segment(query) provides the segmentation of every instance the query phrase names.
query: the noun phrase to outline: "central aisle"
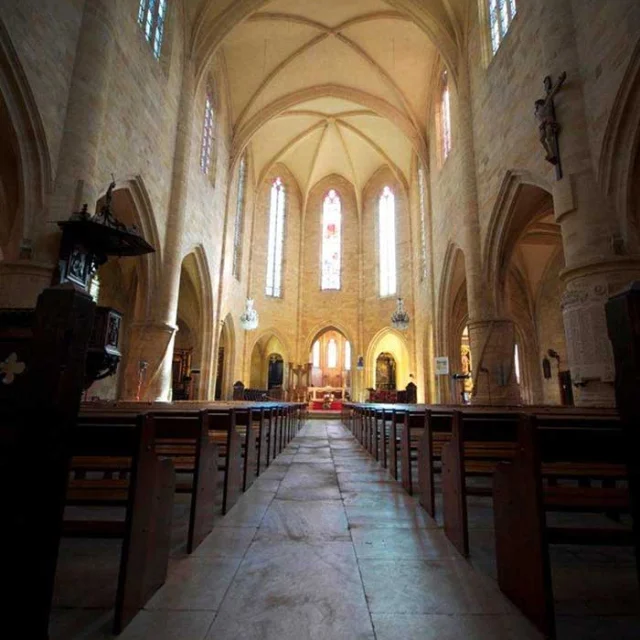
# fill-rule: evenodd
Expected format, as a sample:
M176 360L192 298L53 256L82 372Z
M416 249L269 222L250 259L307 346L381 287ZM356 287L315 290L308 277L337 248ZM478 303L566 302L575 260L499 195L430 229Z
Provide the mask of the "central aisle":
M332 639L425 640L525 640L539 637L490 580L475 572L454 550L434 521L364 451L355 440L337 421L311 421L259 479L193 555L173 560L168 581L119 638L153 638L157 640L271 640Z

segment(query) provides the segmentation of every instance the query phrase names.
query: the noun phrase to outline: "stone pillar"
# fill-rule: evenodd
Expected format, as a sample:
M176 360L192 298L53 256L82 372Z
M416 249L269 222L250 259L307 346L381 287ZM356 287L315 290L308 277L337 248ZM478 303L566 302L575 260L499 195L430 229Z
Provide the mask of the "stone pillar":
M101 186L106 186L109 176L97 176L98 153L104 126L110 80L115 53L118 0L86 0L84 10L69 93L64 133L62 138L57 166L56 177L50 217L54 220L65 220L86 202L90 211L94 209Z
M469 337L473 369L474 389L471 401L475 404L489 404L493 405L520 404L519 388L516 382L514 368L515 326L510 320L495 317L495 302L487 288L485 275L482 270L477 182L469 77L466 60L460 63L457 88L458 101L457 136L455 140L460 163L460 191L462 195L463 250L465 259L465 271L466 275Z
M612 205L601 190L596 179L590 152L583 89L581 65L575 41L571 3L552 0L540 0L539 34L544 63L540 71L540 98L544 93L542 82L544 76L550 75L554 83L562 72L567 72L567 80L555 99L557 117L560 125L559 146L563 178L556 181L554 168L548 165L554 183L553 194L555 217L561 227L566 268L561 276L566 287L562 305L569 360L576 404L582 406L614 406L614 366L611 346L607 335L604 306L609 297L640 273L637 256L628 256L619 242L619 224ZM535 125L532 119L532 135L536 135ZM544 151L540 146L540 155L544 158Z
M52 265L47 263L40 263L25 259L26 260L6 261L0 261L0 308L35 308L40 293L50 285L52 277Z
M137 394L139 363L146 362L145 380L142 385L139 400L166 401L171 400L172 365L175 336L177 329L177 312L182 261L188 184L188 175L192 146L191 141L194 118L195 84L194 70L191 61L187 60L184 68L179 115L177 129L169 211L162 255L162 272L154 298L150 317L138 320L132 329L130 344L131 355L125 368L124 398L135 398Z

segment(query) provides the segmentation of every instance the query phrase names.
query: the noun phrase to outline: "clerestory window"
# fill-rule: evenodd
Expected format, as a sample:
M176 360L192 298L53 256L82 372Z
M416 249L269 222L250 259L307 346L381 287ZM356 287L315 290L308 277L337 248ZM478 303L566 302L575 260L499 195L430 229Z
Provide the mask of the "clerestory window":
M341 286L341 203L340 198L336 191L331 189L324 200L322 226L322 281L321 286L322 290L339 290Z
M140 0L138 16L138 23L151 47L156 58L160 58L162 43L163 39L166 14L166 0Z
M395 218L395 198L391 189L387 186L385 186L379 201L379 222L378 226L379 238L379 264L380 286L380 297L395 295L397 286L396 279L396 241Z
M273 182L271 191L269 221L267 277L266 284L266 295L273 297L282 297L282 275L285 217L285 189L280 177Z
M516 0L489 0L488 8L490 33L492 52L495 55L508 31L512 21L516 13Z

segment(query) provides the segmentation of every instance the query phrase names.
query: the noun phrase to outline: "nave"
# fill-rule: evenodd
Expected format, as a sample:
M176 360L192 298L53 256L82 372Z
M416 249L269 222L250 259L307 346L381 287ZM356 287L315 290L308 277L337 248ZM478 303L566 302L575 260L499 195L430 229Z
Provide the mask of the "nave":
M219 519L212 533L190 557L180 545L174 547L167 581L118 638L122 639L187 640L276 639L350 640L359 639L418 639L527 640L541 637L490 579L461 558L434 520L370 457L338 421L311 420L225 517ZM55 599L57 607L52 616L51 640L100 640L110 638L111 612L91 609L99 601L113 602L105 593L79 593L78 583L58 581ZM84 598L84 607L63 609L66 595ZM61 554L70 553L70 547L63 546ZM94 566L94 573L105 567Z

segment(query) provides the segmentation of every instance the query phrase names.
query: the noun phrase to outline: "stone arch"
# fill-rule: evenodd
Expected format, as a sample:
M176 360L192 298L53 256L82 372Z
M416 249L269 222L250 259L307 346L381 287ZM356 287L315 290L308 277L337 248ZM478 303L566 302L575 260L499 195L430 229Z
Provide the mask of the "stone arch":
M199 286L200 307L201 319L198 329L201 335L200 364L200 378L197 390L199 399L208 399L212 396L215 377L214 326L214 307L213 286L211 271L205 250L200 243L190 248L183 261L190 257L192 258ZM233 381L231 381L227 390L231 389Z
M614 202L625 242L630 252L637 253L640 249L640 193L637 185L640 180L640 38L632 54L613 105L604 136L599 165L598 178L605 192Z
M222 322L220 333L218 340L218 352L215 391L215 399L228 399L232 398L233 392L234 376L236 357L236 333L234 321L231 313L228 313ZM224 349L224 355L220 358L220 349Z
M149 315L153 300L153 294L156 290L161 277L162 259L162 247L159 236L154 212L144 180L141 176L137 175L117 181L113 191L112 210L117 219L128 226L135 225L142 236L156 251L135 259L138 272L138 293L134 310L136 322L143 322ZM106 186L96 203L96 212L100 209L106 193Z
M330 330L335 330L343 335L351 345L352 351L352 359L355 357L356 345L351 332L345 326L338 322L333 322L329 323L323 322L316 325L308 334L303 345L303 350L301 356L304 359L310 353L314 343L321 335Z
M390 327L385 327L377 332L370 341L366 351L365 362L365 388L371 388L375 386L375 374L377 357L382 352L391 353L395 359L396 367L396 384L398 389L404 389L410 380L410 376L413 372L414 364L410 352L406 336L401 332Z
M438 346L438 355L444 355L452 357L452 345L453 341L452 332L452 313L456 300L460 301L460 295L464 295L466 301L466 277L464 251L451 241L445 253L444 264L437 299L437 329L436 342Z
M268 359L270 354L276 352L282 357L284 364L284 372L283 385L286 386L287 382L286 370L291 360L291 351L290 346L280 331L275 328L271 327L262 331L253 341L247 351L249 353L248 368L248 383L251 388L266 388L268 380ZM278 342L280 348L275 351L272 342L274 341Z
M505 286L508 274L508 267L511 255L519 238L535 217L553 209L553 204L550 185L545 180L526 170L513 170L506 173L491 215L484 247L484 257L483 261L485 276L489 290L493 292L495 310L499 315L503 311ZM542 198L540 204L541 209L536 210L536 202L528 207L521 206L524 192L534 189L544 192L548 195L548 203Z
M0 127L5 128L7 140L2 140L2 131L0 137L4 150L9 142L14 149L15 159L15 171L18 187L15 212L8 224L8 233L0 250L0 259L16 260L24 246L23 257L31 257L31 245L35 251L33 257L43 260L50 259L46 244L40 245L39 238L45 234L46 209L52 188L52 176L51 161L44 126L27 78L4 23L0 18ZM9 201L5 192L3 200L5 204Z

